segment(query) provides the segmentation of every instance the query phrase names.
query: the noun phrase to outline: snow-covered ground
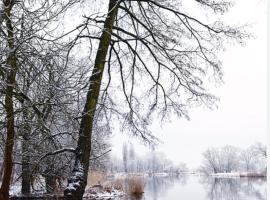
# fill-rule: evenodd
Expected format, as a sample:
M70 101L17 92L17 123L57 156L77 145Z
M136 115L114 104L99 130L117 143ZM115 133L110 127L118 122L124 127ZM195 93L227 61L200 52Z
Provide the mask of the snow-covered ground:
M94 190L89 187L87 187L83 197L98 200L104 200L113 199L117 197L121 197L125 195L123 192L115 189L113 189L109 192L102 190L94 192L92 191ZM11 186L10 191L10 196L15 196L19 197L21 195L20 190L21 192L21 186L19 182L16 184ZM38 197L47 196L47 194L43 193L39 192L41 193L34 192L36 193L32 193L32 195ZM59 194L55 194L56 196L60 195L58 196L64 195L61 193Z
M101 191L94 193L88 191L92 189L90 188L86 188L86 191L83 197L86 198L88 198L98 200L100 199L101 200L113 199L117 197L121 197L125 195L124 193L118 190L113 189L113 190L109 192L105 191Z
M84 197L92 199L100 200L113 199L117 197L121 197L125 195L122 191L117 190L113 188L112 187L110 191L106 191L106 189L101 186L95 187L93 187L87 186L85 192ZM44 197L44 196L48 197L48 193L47 195L46 192L44 185L41 184L43 183L35 183L35 187L36 191L31 191L31 195L37 197ZM10 190L10 196L17 197L15 196L20 197L21 195L21 183L22 182L18 181L11 185ZM64 192L60 192L60 193L51 194L51 196L62 196Z

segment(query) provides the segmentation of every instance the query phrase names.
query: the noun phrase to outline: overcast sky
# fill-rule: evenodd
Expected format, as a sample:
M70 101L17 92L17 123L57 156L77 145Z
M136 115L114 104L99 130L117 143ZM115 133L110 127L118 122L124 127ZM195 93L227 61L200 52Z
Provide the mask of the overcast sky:
M200 165L202 157L201 153L209 147L218 147L229 144L244 148L258 141L266 144L267 114L267 29L266 22L267 12L266 0L235 0L235 5L226 16L226 21L242 24L249 23L252 31L255 38L249 40L245 46L228 46L227 51L221 54L221 59L223 63L224 79L225 84L211 91L221 99L218 103L219 108L214 110L196 109L190 112L190 120L172 118L170 123L164 124L160 127L159 122L155 122L151 128L152 132L161 139L162 143L158 147L158 151L164 152L168 158L177 163L181 161L186 162L190 168L195 168ZM121 151L123 141L129 141L133 143L137 153L142 154L148 149L132 138L128 138L116 130L113 134L112 142L113 148L113 154L121 156Z

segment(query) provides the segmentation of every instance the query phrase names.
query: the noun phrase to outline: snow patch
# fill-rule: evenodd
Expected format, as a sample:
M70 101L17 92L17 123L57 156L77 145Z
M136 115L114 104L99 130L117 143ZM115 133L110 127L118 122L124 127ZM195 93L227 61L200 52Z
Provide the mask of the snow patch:
M21 183L19 182L14 183L16 184L11 185L9 192L10 196L13 196L20 195L21 191Z
M92 188L91 187L87 187L83 197L86 198L94 199L99 200L105 200L114 198L119 197L121 197L125 195L123 192L115 189L113 189L109 192L105 191L91 192L87 192L92 190Z

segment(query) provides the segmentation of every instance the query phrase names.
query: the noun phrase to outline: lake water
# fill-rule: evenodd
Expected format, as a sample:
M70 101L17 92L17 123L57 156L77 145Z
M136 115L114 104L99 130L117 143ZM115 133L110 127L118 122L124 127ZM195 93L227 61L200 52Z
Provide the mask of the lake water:
M251 178L216 178L202 177L191 175L185 175L187 176L169 177L152 177L146 178L145 194L141 197L127 197L126 200L267 200L266 194L267 188L266 179Z

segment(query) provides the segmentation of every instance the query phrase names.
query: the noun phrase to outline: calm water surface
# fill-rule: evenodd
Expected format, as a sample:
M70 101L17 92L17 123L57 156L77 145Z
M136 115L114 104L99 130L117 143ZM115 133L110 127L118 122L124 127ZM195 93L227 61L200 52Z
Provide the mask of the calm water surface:
M169 177L150 177L146 179L146 183L145 192L142 197L129 197L125 200L191 200L266 200L266 179L228 178L211 178L188 175L189 176Z

